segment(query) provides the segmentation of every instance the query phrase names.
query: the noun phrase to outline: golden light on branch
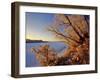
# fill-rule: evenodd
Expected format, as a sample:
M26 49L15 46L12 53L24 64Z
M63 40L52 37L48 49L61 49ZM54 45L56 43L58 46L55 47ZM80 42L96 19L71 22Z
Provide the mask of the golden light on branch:
M63 14L56 14L55 17L56 20L62 22L66 24L70 23L69 22L66 18L67 17Z

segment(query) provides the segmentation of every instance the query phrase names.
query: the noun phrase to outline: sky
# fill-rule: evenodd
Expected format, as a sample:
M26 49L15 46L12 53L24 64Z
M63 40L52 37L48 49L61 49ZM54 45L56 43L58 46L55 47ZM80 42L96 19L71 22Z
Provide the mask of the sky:
M25 28L26 32L26 39L36 40L51 41L59 41L52 32L48 31L48 26L49 28L51 24L52 25L54 22L55 18L55 14L51 13L38 13L30 12L26 12L25 17L26 15L26 20L25 18L26 22L26 30ZM88 20L89 18L90 17L85 15L85 16Z
M48 26L49 28L52 23L53 23L54 19L54 14L50 13L38 13L30 12L26 12L26 39L36 40L51 41L56 41L57 40L53 34L49 31L47 30Z

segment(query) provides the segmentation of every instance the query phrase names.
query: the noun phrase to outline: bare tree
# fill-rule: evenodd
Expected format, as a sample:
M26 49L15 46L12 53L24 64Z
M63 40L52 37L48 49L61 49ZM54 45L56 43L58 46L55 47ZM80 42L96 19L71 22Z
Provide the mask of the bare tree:
M48 31L54 34L56 38L60 39L58 40L64 42L68 48L68 49L66 48L62 56L59 57L57 54L57 52L48 45L42 45L37 48L32 48L32 51L36 53L36 56L42 66L63 65L81 64L88 64L89 62L89 19L88 19L83 15L67 15L61 14L57 14L56 13L54 22L48 29Z
M66 55L66 57L71 56L73 56L70 54L74 54L74 56L78 56L77 60L80 56L81 62L82 63L89 63L89 26L88 22L90 21L86 20L86 19L84 15L70 15L58 14L60 15L56 15L55 20L58 20L58 24L57 21L52 25L53 26L48 29L48 30L56 35L56 37L62 40L63 38L63 40L67 45L68 46L70 47L65 51L64 56ZM62 28L63 26L63 30L59 30Z

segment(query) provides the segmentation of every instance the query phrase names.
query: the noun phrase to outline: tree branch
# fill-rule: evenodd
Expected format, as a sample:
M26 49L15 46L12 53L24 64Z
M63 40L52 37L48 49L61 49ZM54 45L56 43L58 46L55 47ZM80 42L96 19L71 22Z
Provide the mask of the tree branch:
M68 16L65 17L68 19L69 23L72 27L73 29L79 37L80 39L84 39L83 38L79 33L77 30L72 24L69 18L68 17Z
M75 42L75 43L79 44L80 43L76 40L70 37L64 35L63 33L59 32L59 30L55 29L57 30L53 29L53 26L51 30L50 28L49 31L53 32L59 36L60 36L66 39L66 40L69 39Z

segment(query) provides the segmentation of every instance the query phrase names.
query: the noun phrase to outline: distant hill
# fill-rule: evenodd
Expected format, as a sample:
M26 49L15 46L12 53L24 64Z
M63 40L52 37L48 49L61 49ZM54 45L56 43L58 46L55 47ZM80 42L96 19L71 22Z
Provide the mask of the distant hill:
M46 41L38 40L34 40L26 39L26 43L32 43L43 42L48 42Z

